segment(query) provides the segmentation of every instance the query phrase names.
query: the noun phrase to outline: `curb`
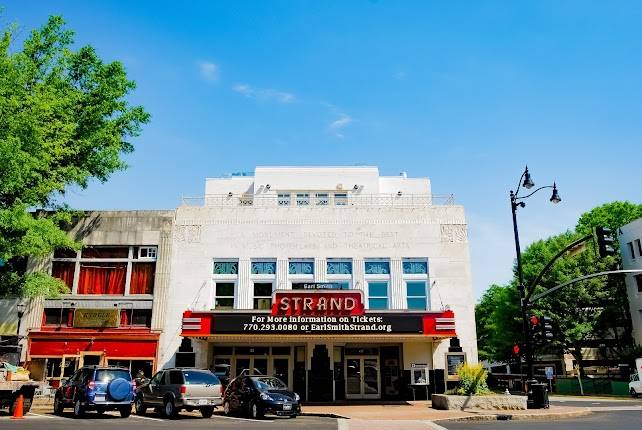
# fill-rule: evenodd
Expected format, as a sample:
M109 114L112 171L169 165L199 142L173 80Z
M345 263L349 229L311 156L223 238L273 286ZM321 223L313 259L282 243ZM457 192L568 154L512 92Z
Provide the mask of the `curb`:
M565 412L536 414L488 414L454 418L448 418L431 420L436 423L445 422L478 421L524 421L529 420L533 421L538 420L552 420L572 418L586 416L592 414L590 408L585 407L583 408L578 408L579 410Z
M301 416L320 417L342 419L349 419L349 418L331 413L307 413L303 412L299 415Z

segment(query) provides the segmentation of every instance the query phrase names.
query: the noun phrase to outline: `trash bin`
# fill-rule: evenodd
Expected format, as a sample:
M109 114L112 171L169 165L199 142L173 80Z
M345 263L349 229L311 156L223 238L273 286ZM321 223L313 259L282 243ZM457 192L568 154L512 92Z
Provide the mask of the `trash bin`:
M547 384L537 382L529 384L528 397L528 408L535 409L549 408L550 404L549 401Z

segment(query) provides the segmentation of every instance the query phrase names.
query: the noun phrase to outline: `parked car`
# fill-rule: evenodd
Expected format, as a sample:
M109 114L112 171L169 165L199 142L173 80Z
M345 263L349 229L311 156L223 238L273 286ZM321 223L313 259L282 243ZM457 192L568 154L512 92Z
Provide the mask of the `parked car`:
M118 410L123 418L129 417L134 399L135 385L128 369L117 367L88 366L79 369L56 390L54 398L54 413L61 416L65 408L72 407L74 416L78 418L83 416L86 411L93 410L100 414L110 410Z
M153 408L169 418L175 418L181 410L192 411L198 409L204 418L210 418L216 406L222 405L222 390L220 381L211 371L192 368L172 368L157 372L146 385L139 387L136 394L135 406L137 415L144 415L148 408Z
M640 395L642 395L642 358L637 358L635 361L635 368L634 372L630 375L630 381L628 385L629 391L632 397L636 398Z
M253 419L259 419L266 415L287 416L293 418L301 413L300 400L299 395L289 390L281 380L275 377L259 375L241 375L230 382L224 394L223 402L224 414L229 415L238 412L250 415Z
M231 365L227 364L215 364L214 367L213 372L219 379L221 382L223 392L228 385L231 378Z

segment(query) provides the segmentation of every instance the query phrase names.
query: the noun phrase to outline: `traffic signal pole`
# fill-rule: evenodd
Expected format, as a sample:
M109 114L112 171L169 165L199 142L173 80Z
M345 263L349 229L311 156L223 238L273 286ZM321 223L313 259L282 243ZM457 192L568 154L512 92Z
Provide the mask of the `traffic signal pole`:
M527 372L526 381L530 381L533 377L532 354L528 316L528 305L526 288L524 284L521 260L521 250L519 240L519 234L517 224L516 211L519 206L524 206L524 202L517 202L517 198L515 193L511 190L510 195L515 246L517 261L518 286L520 295L520 305L522 317L524 354L526 360Z

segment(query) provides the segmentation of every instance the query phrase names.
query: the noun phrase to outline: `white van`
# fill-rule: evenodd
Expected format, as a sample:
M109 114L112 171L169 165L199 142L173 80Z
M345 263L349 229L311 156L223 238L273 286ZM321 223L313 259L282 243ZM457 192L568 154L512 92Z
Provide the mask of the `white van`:
M636 361L636 372L631 375L631 380L629 384L629 391L631 396L635 398L642 394L642 382L641 378L642 372L642 358L638 358Z

